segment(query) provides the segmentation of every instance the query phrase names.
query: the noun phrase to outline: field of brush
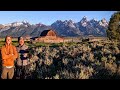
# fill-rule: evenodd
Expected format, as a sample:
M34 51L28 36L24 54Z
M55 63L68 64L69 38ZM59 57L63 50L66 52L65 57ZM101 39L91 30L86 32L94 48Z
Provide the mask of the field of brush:
M29 66L28 74L26 76L26 80L27 78L32 79L116 79L120 78L120 43L118 42L113 42L108 40L105 40L101 41L92 42L86 41L78 42L60 43L59 44L53 43L54 44L46 43L42 43L38 42L36 43L32 43L27 41L25 42L29 47L29 56L30 54L29 62L31 62ZM18 44L17 40L13 40L13 44L15 45L19 45ZM4 40L2 41L1 39L0 43L0 47L4 44Z

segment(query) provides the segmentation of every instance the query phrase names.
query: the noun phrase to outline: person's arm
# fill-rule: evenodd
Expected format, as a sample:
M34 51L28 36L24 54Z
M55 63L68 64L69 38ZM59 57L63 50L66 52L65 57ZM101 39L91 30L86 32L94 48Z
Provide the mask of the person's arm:
M28 56L28 46L24 47L26 48L25 51L25 53L23 54L23 58L24 56L27 60Z
M12 54L8 54L8 56L5 52L4 47L2 47L1 52L2 56L2 60L12 58L13 55Z
M13 47L13 56L12 56L14 60L17 58L18 58L18 53L16 47Z

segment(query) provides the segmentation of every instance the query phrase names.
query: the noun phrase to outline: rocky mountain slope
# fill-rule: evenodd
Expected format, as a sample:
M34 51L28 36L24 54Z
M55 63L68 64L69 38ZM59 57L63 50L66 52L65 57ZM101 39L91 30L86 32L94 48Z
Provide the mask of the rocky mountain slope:
M7 24L0 24L0 37L5 37L6 35L10 35L14 37L25 36L27 35L33 37L39 37L42 31L45 30L49 29L53 29L59 34L57 35L64 36L79 36L83 35L82 36L86 35L101 36L106 36L106 30L108 26L108 23L106 19L104 17L103 19L98 21L99 20L94 19L88 20L87 17L84 16L79 22L75 22L71 20L66 20L64 21L58 20L50 25L48 26L49 25L40 24L42 23L36 24L30 24L29 22L25 21L19 22L15 22Z

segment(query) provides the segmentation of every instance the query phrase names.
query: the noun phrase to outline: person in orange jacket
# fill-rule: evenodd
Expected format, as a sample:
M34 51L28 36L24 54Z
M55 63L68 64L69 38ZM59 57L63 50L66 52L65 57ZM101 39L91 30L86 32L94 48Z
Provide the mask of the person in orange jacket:
M6 45L2 46L1 50L2 60L2 71L1 78L3 79L7 79L8 76L8 79L12 79L14 75L14 63L17 57L18 57L18 53L15 46L13 45L12 44L12 37L10 36L6 36L5 40L5 44Z

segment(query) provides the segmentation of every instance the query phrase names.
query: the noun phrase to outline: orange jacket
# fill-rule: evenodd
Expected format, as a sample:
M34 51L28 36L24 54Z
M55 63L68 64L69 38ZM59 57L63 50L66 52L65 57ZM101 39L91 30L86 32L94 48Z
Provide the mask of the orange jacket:
M2 61L2 65L5 66L14 66L14 59L15 61L18 56L18 53L15 46L11 45L4 45L4 47L3 45L1 49Z

